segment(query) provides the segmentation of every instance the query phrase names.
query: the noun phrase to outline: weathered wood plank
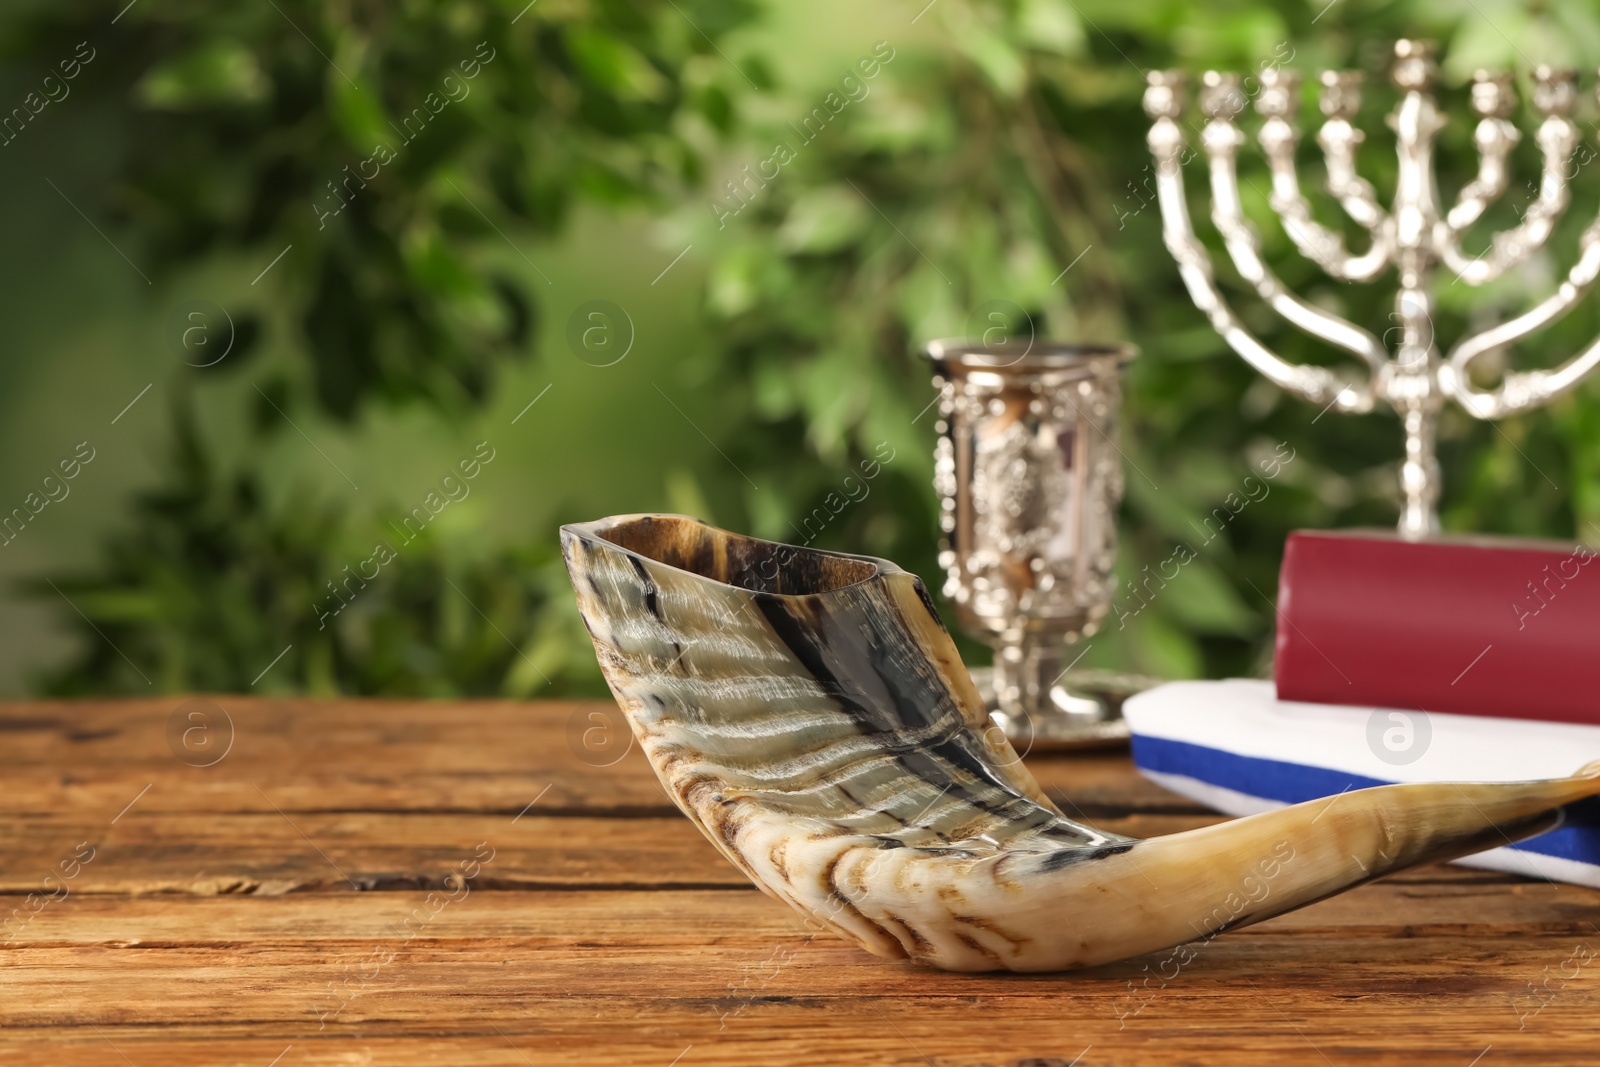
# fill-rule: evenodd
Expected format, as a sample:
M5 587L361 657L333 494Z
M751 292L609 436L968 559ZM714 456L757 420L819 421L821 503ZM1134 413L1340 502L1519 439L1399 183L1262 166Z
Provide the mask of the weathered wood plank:
M673 950L728 941L807 939L812 931L787 908L760 893L730 893L722 889L573 891L488 889L479 878L444 892L445 903L429 899L433 891L397 891L377 894L309 893L275 897L222 896L190 899L161 896L125 897L74 893L45 907L0 950L94 945L115 947L226 946L246 941L285 945L382 940L405 936L403 923L420 905L430 904L424 931L425 940L567 939L579 952L612 944L654 945ZM1237 936L1297 935L1402 940L1436 936L1586 937L1600 945L1594 892L1581 887L1529 881L1519 885L1376 883L1228 935L1211 949ZM862 963L879 967L876 957L857 952ZM981 986L989 976L963 976Z
M143 801L114 824L67 815L0 818L0 903L6 894L60 893L61 883L73 894L279 894L310 891L366 891L441 887L476 856L483 888L751 887L747 879L720 855L685 817L613 818L539 814L544 801L520 816L374 812L287 812L273 810L263 792L252 815L144 810ZM1135 815L1095 820L1103 830L1144 838L1219 822L1216 815ZM1513 877L1441 866L1400 875L1403 881L1521 883ZM0 923L22 900L0 908Z
M1156 1029L1131 1042L1114 1037L1095 1045L1092 1030L1074 1028L1046 1009L1015 1017L991 1015L995 1005L974 1002L937 1014L864 1000L816 1009L791 1009L710 1037L670 1020L657 1022L647 1031L627 1025L593 1033L554 1031L535 1021L505 1023L486 1036L424 1032L395 1037L389 1031L311 1038L285 1031L270 1037L245 1036L226 1028L208 1028L206 1037L191 1042L154 1028L7 1040L8 1063L25 1067L120 1067L124 1062L179 1067L345 1067L380 1064L395 1067L592 1067L597 1063L644 1067L749 1067L753 1064L858 1064L891 1067L1313 1067L1348 1064L1429 1067L1506 1064L1528 1067L1593 1067L1592 1034L1555 1044L1518 1040L1478 1047L1451 1023L1415 1025L1397 1016L1383 1021L1392 1039L1373 1029L1329 1038L1264 1013L1235 1014L1232 1027L1207 1018L1194 1027ZM601 1012L627 1019L629 1007ZM901 1032L897 1035L887 1020L892 1009Z
M695 1063L735 1065L767 1060L1010 1065L1027 1056L1070 1060L1092 1045L1082 1064L1201 1063L1286 1064L1380 1062L1380 1052L1406 1050L1408 1062L1465 1064L1492 1044L1498 1062L1587 1063L1600 1030L1600 986L1591 961L1565 967L1579 945L1600 945L1600 935L1578 933L1588 894L1570 887L1531 886L1521 908L1493 887L1456 887L1423 900L1392 887L1372 887L1216 940L1166 979L1158 956L1067 975L950 975L878 960L829 937L812 938L763 897L713 892L471 893L441 909L408 940L393 932L425 894L342 895L173 902L72 897L40 915L25 939L0 952L0 1030L17 1062L42 1062L35 1039L66 1040L90 1062L112 1042L136 1064L240 1062L296 1044L298 1062L335 1062L376 1042L373 1063L498 1062L507 1039L536 1063L667 1062L692 1043ZM1569 912L1555 928L1533 931L1518 915L1553 908ZM1517 937L1495 937L1498 924L1521 928Z
M259 783L285 811L371 810L466 811L514 814L553 782L548 807L666 814L671 805L610 702L494 702L468 703L290 700L217 696L146 701L0 704L0 744L7 757L0 769L0 814L38 814L66 810L105 811L107 819L149 783L158 785L140 804L152 810L252 811L260 805L251 783ZM1028 757L1028 765L1051 793L1094 815L1110 811L1197 812L1203 809L1127 771L1126 753ZM192 700L201 719L187 718Z
M114 825L64 816L26 816L0 821L0 893L58 892L53 886L64 881L73 893L259 893L269 895L300 891L437 888L477 856L479 884L490 888L670 886L693 885L747 887L751 884L681 815L659 818L605 818L540 815L538 806L523 816L364 812L277 812L258 794L258 813L218 815L135 809ZM1216 816L1133 816L1102 821L1113 831L1143 836L1216 821Z

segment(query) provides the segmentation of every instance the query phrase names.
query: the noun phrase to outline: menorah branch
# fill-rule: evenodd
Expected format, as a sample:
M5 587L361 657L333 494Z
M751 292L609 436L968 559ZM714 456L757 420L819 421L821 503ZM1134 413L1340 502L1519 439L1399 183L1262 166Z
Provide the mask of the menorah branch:
M1330 184L1354 219L1368 226L1373 240L1367 252L1358 256L1347 253L1342 236L1314 220L1309 202L1301 192L1296 160L1299 131L1293 120L1298 100L1299 79L1297 73L1280 67L1261 71L1262 90L1256 102L1257 110L1265 119L1257 138L1272 172L1271 205L1281 218L1286 232L1304 255L1316 262L1333 277L1347 281L1367 281L1377 276L1389 263L1391 254L1387 217L1377 206L1369 185L1355 175L1354 148L1361 136L1343 119L1329 119L1335 131L1324 140L1324 151L1329 161ZM1233 77L1208 73L1207 78L1216 78L1229 85ZM1348 89L1339 102L1344 107L1348 98Z
M1246 139L1232 122L1243 99L1237 76L1206 73L1201 110L1210 119L1201 135L1209 162L1214 222L1240 275L1253 286L1270 307L1292 325L1362 358L1375 375L1385 364L1385 352L1378 338L1341 317L1306 303L1285 287L1260 256L1260 237L1244 215L1237 173L1237 152ZM1334 264L1322 263L1332 274L1338 270Z
M1600 365L1600 339L1554 369L1507 373L1499 389L1479 390L1471 382L1471 364L1477 358L1511 346L1564 315L1591 290L1600 274L1600 220L1586 230L1581 240L1581 257L1555 294L1521 316L1469 338L1457 346L1443 370L1442 379L1447 391L1471 414L1482 419L1500 418L1538 407L1573 389Z
M1175 120L1181 112L1179 77L1153 73L1145 97L1145 108L1156 120L1147 138L1156 164L1157 194L1161 209L1164 241L1197 308L1207 315L1214 329L1246 362L1280 387L1312 403L1353 412L1370 411L1375 401L1371 386L1347 382L1326 368L1291 364L1266 347L1241 325L1216 285L1208 252L1194 234L1180 164L1186 148L1183 132Z
M1353 220L1367 229L1376 243L1385 245L1385 259L1389 259L1392 222L1388 214L1378 203L1373 186L1357 174L1356 151L1365 136L1352 122L1359 108L1362 77L1359 72L1339 71L1324 71L1318 75L1322 88L1319 106L1326 119L1316 137L1323 153L1329 191Z
M1578 141L1577 127L1568 116L1576 100L1576 75L1572 72L1540 69L1536 105L1546 116L1537 133L1543 164L1539 193L1516 227L1494 234L1490 249L1475 257L1462 251L1460 233L1481 214L1490 193L1498 195L1494 185L1505 186L1504 161L1517 137L1504 135L1509 124L1492 115L1485 115L1476 136L1483 157L1478 181L1467 186L1457 207L1445 218L1435 223L1434 244L1443 263L1462 281L1475 287L1496 279L1544 245L1569 202L1568 167ZM1487 104L1488 93L1481 94Z
M1453 238L1477 221L1489 204L1503 195L1509 184L1508 157L1520 138L1520 131L1507 119L1514 105L1510 75L1478 71L1472 93L1473 108L1482 116L1474 134L1474 142L1479 154L1478 175L1460 191L1457 202L1445 216L1446 233Z
M1580 258L1553 295L1520 316L1466 338L1451 351L1444 380L1448 390L1468 412L1480 418L1496 418L1536 406L1570 389L1595 366L1593 345L1554 370L1509 375L1500 390L1481 391L1471 386L1471 364L1481 357L1516 344L1565 315L1592 289L1600 275L1600 219L1586 229L1580 240Z

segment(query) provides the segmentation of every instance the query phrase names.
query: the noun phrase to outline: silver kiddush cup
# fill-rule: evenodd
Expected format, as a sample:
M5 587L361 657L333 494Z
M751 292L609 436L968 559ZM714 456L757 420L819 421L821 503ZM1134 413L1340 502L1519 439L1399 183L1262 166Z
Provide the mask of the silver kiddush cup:
M945 340L928 346L941 394L934 484L941 501L941 562L947 577L944 589L964 630L995 648L993 672L972 672L996 722L1021 751L1111 743L1127 736L1126 726L1110 702L1069 690L1063 677L1083 651L1071 647L1095 632L1115 592L1116 516L1123 489L1122 457L1116 442L1124 367L1138 349L1124 344L1054 343L1032 340L991 343Z

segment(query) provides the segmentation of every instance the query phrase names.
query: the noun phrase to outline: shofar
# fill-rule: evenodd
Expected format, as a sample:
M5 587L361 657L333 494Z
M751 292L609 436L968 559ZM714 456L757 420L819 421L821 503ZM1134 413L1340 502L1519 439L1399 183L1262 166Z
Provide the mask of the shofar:
M1269 918L1387 874L1537 834L1559 824L1562 806L1600 792L1597 773L1528 783L1399 785L1373 788L1147 841L1106 834L1062 816L997 729L990 728L984 707L920 580L884 560L804 549L732 534L685 517L640 515L562 527L563 551L581 611L609 684L669 795L717 848L763 890L879 956L910 958L948 970L1046 971L1098 964L1196 940Z

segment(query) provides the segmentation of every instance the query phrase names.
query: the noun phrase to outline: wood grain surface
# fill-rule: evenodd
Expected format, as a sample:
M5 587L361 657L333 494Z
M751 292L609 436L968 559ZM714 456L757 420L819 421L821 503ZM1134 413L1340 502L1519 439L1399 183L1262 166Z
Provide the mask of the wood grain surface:
M0 715L0 1063L282 1067L311 1064L572 1065L924 1064L939 1067L1399 1064L1450 1067L1600 1064L1600 892L1454 868L1429 867L1203 944L1183 967L1169 952L1062 976L949 975L877 959L806 928L791 912L754 890L669 804L609 703L291 701L218 696L129 702L11 704ZM1137 777L1124 754L1027 759L1062 806L1111 831L1146 836L1202 825L1218 817Z

